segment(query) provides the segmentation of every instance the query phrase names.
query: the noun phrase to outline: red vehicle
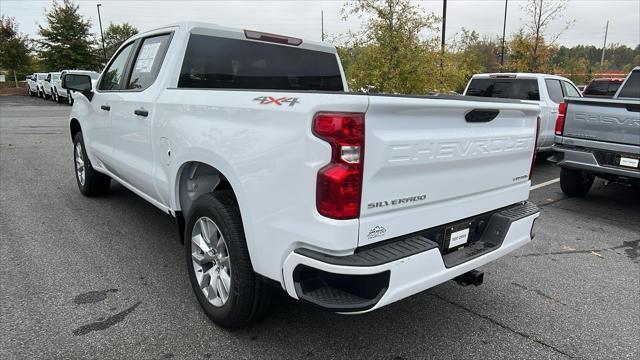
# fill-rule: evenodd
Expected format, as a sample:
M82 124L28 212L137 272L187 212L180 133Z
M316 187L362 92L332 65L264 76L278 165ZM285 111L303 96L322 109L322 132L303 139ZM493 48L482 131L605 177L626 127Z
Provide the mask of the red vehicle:
M623 83L624 79L620 78L599 78L591 80L583 92L583 96L587 97L612 98Z

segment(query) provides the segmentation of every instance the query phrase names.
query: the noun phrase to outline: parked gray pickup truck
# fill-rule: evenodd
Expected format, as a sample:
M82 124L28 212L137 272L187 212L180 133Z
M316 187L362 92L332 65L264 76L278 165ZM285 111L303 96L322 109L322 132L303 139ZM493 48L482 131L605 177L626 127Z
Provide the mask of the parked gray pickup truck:
M591 187L596 176L608 180L628 183L635 187L640 187L640 65L631 71L613 99L566 98L560 105L555 131L554 155L549 159L561 167L560 183L562 191L569 196L585 196Z

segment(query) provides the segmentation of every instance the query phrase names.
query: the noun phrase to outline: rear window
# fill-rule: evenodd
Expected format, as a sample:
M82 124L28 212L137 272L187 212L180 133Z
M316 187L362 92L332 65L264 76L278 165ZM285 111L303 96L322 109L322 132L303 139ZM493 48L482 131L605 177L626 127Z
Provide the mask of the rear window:
M472 79L465 94L465 95L470 96L516 99L525 100L540 100L538 84L536 79Z
M640 71L633 71L627 80L624 86L618 95L618 97L629 98L640 98Z
M588 96L590 95L595 96L604 96L613 97L623 82L619 81L603 80L592 80L589 84L583 93L583 95Z
M179 88L223 88L246 89L298 90L344 91L337 58L335 54L258 42L192 34L189 40L178 83Z

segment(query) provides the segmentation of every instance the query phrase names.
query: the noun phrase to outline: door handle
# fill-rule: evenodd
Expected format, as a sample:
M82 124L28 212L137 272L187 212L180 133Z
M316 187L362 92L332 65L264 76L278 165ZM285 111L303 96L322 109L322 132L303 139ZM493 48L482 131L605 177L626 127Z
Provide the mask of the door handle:
M140 116L144 116L144 117L148 116L148 111L143 109L136 109L135 111L134 109L134 114Z
M101 105L101 109L106 111L110 111L111 107L108 105Z

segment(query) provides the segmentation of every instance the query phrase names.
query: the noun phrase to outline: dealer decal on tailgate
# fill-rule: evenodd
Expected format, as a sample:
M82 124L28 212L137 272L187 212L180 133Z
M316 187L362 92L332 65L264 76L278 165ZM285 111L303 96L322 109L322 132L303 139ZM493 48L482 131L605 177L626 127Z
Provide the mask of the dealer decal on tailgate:
M261 96L253 99L253 101L258 101L262 105L266 105L271 104L281 106L284 104L290 104L287 106L291 107L300 102L298 97L280 97L278 98L270 96Z

